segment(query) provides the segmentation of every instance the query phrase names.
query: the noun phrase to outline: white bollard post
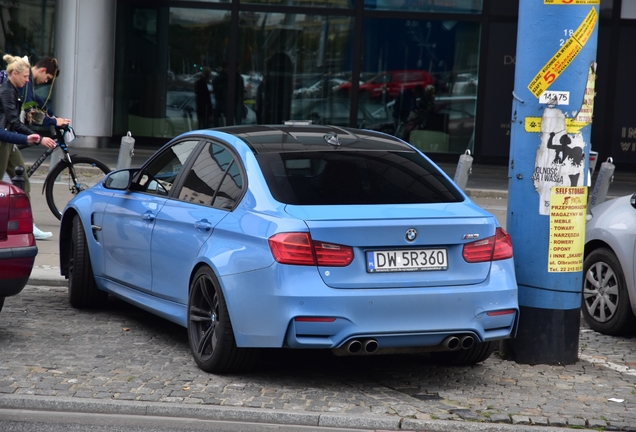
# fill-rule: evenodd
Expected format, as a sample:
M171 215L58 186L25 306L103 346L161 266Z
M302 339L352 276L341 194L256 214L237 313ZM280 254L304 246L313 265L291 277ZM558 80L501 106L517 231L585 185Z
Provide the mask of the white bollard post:
M453 180L462 190L465 190L467 184L468 178L472 171L473 158L470 154L472 153L467 149L465 153L460 156L459 160Z
M134 145L135 141L133 137L131 136L131 132L129 131L126 136L122 137L120 147L116 168L119 169L130 168L132 160L132 156L134 155Z
M602 163L598 173L594 187L588 201L588 211L597 205L603 203L606 199L606 197L610 184L613 180L613 176L615 169L612 158L610 156L606 162Z

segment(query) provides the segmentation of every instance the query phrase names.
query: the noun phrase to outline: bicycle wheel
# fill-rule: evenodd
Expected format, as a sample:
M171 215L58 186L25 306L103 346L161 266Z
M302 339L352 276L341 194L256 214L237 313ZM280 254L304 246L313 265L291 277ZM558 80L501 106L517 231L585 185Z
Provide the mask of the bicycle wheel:
M104 163L98 160L88 157L73 157L72 164L80 186L79 191L74 182L69 164L66 160L60 161L47 176L45 187L45 194L47 203L49 208L55 217L61 220L61 212L72 198L80 192L91 187L101 181L105 175L111 171L109 167Z

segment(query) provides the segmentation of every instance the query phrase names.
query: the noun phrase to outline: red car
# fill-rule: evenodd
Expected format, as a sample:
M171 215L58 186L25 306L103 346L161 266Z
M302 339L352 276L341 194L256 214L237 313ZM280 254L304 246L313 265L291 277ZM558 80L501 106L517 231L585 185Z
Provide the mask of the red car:
M361 100L366 97L373 98L379 98L386 90L388 99L394 99L405 89L412 89L419 85L423 87L433 83L433 79L427 71L421 70L399 70L397 71L389 71L378 74L370 80L359 85L359 92ZM351 88L351 81L339 85L338 90L344 93L348 93Z
M28 280L38 251L33 233L33 220L31 206L26 194L16 186L0 181L0 311L4 303L5 297L16 295L22 291Z

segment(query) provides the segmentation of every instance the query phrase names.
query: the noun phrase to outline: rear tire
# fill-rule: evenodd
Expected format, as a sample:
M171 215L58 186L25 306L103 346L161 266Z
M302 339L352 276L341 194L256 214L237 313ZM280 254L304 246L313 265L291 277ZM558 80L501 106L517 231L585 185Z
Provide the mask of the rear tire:
M108 293L102 291L97 288L94 277L90 260L89 252L83 225L77 214L73 219L71 238L71 248L69 256L68 271L68 289L69 301L72 306L76 308L93 308L103 306L107 301Z
M248 370L253 367L257 359L258 351L254 349L238 348L236 344L228 310L221 287L215 275L209 267L203 267L197 271L191 283L188 304L188 338L191 351L198 366L203 370L210 373L228 373Z
M5 297L0 297L0 312L2 309L5 301Z
M436 362L443 365L463 366L467 366L482 362L489 358L496 348L496 343L491 341L492 342L475 343L470 349L461 349L456 351L432 352L431 355Z
M77 191L72 178L69 165L65 160L60 161L53 169L47 177L45 187L45 195L48 206L50 210L57 219L61 219L61 214L67 203L80 192L96 184L101 181L104 175L110 172L110 168L104 163L98 160L88 157L73 157L73 167L80 185L80 190Z

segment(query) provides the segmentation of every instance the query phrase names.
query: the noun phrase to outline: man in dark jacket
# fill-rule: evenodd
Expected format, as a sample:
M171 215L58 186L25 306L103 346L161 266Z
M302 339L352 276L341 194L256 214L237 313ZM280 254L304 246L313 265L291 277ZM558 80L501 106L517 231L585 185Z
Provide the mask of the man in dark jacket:
M216 102L215 112L216 126L225 126L228 120L227 105L230 96L229 91L229 85L228 62L224 59L221 64L221 70L215 78L212 83L213 90ZM234 99L235 107L233 121L235 125L240 125L245 117L245 110L243 98L244 94L244 82L242 77L238 71L238 64L237 66Z
M197 112L198 126L199 129L206 129L210 127L210 118L213 113L213 109L210 97L211 93L208 87L208 83L211 75L211 68L205 67L202 72L200 78L195 83L196 108Z
M65 126L71 123L69 119L56 117L51 109L47 105L53 86L54 81L59 74L57 59L49 57L45 57L37 62L34 66L30 68L30 79L23 89L23 108L29 115L28 119L25 119L25 123L30 124L41 125L45 127L56 126ZM47 84L51 81L51 86L46 101L36 94L34 86ZM35 113L36 109L45 115Z

